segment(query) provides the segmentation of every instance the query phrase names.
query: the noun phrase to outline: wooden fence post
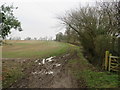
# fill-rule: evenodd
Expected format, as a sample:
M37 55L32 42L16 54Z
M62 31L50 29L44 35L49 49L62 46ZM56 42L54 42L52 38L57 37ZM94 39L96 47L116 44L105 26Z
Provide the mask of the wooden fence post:
M110 54L109 57L109 64L108 71L112 70L111 69L111 58L112 54Z
M106 51L105 54L105 69L106 71L108 67L108 63L109 51Z

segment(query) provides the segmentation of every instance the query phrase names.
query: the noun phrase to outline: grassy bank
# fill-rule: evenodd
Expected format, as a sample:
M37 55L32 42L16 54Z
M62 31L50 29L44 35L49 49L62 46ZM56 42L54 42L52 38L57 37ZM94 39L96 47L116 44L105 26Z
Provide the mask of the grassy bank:
M97 70L97 68L91 65L83 56L81 52L82 52L80 48L78 49L77 47L77 57L69 61L68 66L69 64L70 69L74 76L77 80L78 82L78 86L81 87L85 87L85 86L89 88L114 88L118 87L120 83L118 74L110 72L105 72L104 70L104 72ZM82 84L81 82L82 80Z
M2 58L3 58L2 62L3 66L2 64L2 75L3 87L8 87L17 80L25 76L26 75L24 71L24 69L26 70L30 68L31 68L34 63L33 63L35 59L43 58L51 56L57 56L67 53L69 49L70 46L71 48L71 45L65 43L61 43L52 41L7 41L8 45L4 45L2 49L2 55L3 53ZM5 59L4 58L7 58L7 60ZM18 59L19 58L21 59Z

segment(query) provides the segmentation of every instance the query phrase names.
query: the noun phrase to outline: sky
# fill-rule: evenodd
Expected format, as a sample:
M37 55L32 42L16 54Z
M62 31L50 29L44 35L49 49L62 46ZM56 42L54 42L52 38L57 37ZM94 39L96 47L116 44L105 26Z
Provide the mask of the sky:
M12 30L12 33L8 36L11 37L21 37L23 39L27 37L31 37L32 38L37 37L35 38L46 37L46 35L49 39L51 36L54 40L56 34L59 32L64 32L65 30L60 23L60 21L56 18L59 16L60 16L64 15L66 11L79 7L79 5L83 5L81 6L87 5L88 1L89 3L93 3L97 0L0 0L0 5L4 3L6 3L8 5L12 4L16 7L18 7L18 9L16 10L14 10L14 14L18 19L21 23L21 24L23 31L21 32L16 31L18 30Z

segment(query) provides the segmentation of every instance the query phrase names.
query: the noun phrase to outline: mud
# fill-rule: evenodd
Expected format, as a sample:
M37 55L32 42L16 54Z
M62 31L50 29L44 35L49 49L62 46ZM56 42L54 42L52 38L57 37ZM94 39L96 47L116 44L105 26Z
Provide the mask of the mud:
M70 73L68 68L67 65L68 60L70 60L73 56L69 54L65 54L65 55L57 57L56 56L52 57L45 58L41 59L38 59L34 60L33 65L34 66L25 73L27 73L25 77L20 80L19 80L13 84L10 88L73 88L77 87L76 81L75 81Z

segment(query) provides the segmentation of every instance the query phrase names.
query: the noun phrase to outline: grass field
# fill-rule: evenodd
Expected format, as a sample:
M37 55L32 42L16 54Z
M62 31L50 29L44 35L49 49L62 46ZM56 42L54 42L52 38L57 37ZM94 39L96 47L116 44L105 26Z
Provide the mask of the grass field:
M26 41L23 40L19 41L6 41L10 44L8 45L3 46L2 53L2 57L5 58L39 58L47 56L56 55L54 56L65 53L69 47L69 44L61 43L53 41L33 41L35 40L31 41Z

